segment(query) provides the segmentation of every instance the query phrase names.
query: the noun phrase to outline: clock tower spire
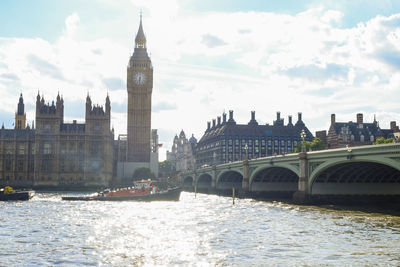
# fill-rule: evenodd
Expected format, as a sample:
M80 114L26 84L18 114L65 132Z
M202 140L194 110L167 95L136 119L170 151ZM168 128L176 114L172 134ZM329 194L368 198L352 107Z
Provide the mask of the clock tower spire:
M142 48L146 49L146 38L144 34L142 23L142 14L140 14L140 22L139 27L135 40L135 48Z
M138 31L135 40L135 47L127 68L127 90L128 94L127 119L127 137L128 141L127 162L135 162L150 163L150 158L151 146L150 142L151 130L151 101L153 82L153 69L150 57L148 55L146 45L146 38L143 30L142 19L142 15L140 15L140 22Z

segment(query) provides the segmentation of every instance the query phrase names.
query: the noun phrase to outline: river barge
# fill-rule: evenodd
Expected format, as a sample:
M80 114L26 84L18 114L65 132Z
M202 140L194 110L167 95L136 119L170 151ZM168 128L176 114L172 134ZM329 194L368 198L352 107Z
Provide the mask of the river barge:
M62 197L62 200L77 201L179 201L180 195L183 188L172 188L165 190L161 190L155 185L153 181L149 180L143 180L141 181L135 182L133 186L125 188L112 190L105 190L94 195L90 196L66 196Z

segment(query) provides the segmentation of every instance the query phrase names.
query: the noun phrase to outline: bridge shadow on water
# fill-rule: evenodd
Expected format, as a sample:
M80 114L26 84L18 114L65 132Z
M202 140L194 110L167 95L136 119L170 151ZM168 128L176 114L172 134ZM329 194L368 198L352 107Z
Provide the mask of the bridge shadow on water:
M253 199L258 201L271 202L279 202L292 205L301 206L313 206L326 209L338 211L355 211L369 213L386 214L384 215L400 216L400 196L355 196L351 195L347 196L322 196L314 195L308 203L300 204L296 203L293 199L293 192L245 192L239 189L235 191L235 198L240 199ZM227 197L232 197L232 190L221 190L209 188L196 188L196 192L202 194L209 194ZM186 186L183 191L195 193L195 188Z

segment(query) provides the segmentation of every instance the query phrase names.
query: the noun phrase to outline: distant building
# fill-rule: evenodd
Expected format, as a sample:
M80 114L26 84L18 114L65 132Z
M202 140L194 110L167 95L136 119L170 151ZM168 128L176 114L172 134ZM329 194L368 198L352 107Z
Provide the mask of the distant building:
M167 151L167 160L171 161L171 163L175 170L179 172L182 171L189 170L193 169L194 163L194 153L197 142L196 138L192 134L192 137L188 140L185 135L184 131L182 130L179 135L179 138L177 134L173 140L173 144L171 150L172 151Z
M315 137L320 139L323 144L325 144L326 147L327 145L327 134L326 130L321 130L323 131L318 131L317 130L316 135Z
M392 122L393 129L381 129L378 122L374 119L373 123L364 123L363 118L363 114L358 113L356 118L356 122L336 122L336 118L335 114L331 114L331 124L327 136L327 148L338 148L348 146L356 146L369 145L376 141L376 139L383 137L384 138L392 138L394 137L393 133L396 128L395 122Z
M302 114L298 112L298 120L294 125L292 122L292 116L288 116L288 124L284 125L284 119L280 117L280 112L277 112L277 118L272 125L259 125L255 118L255 112L251 111L251 119L248 124L237 124L233 117L233 111L229 111L229 119L227 120L225 112L222 117L217 117L217 120L213 119L212 122L208 122L206 131L196 146L196 166L209 165L216 163L223 163L242 160L246 155L245 147L248 146L247 155L249 159L289 153L293 151L301 140L301 133L303 129L306 133L305 140L312 141L314 137L307 128L302 120Z
M390 124L390 129L395 133L399 133L400 131L400 130L399 126L396 125L396 121L391 121Z
M394 139L396 139L393 141L397 142L400 142L400 130L399 126L397 126L395 121L391 121L390 123L390 127L392 131L393 130Z

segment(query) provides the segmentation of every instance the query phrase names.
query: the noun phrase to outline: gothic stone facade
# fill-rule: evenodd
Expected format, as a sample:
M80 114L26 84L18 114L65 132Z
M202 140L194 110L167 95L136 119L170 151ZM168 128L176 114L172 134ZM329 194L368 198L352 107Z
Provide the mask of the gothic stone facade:
M111 110L109 97L106 98L105 110L99 106L93 106L89 95L86 100L86 108L85 123L64 123L64 99L58 95L55 103L46 104L44 98L38 94L36 104L36 127L25 126L26 118L24 111L23 99L21 95L16 116L15 129L4 129L4 125L0 131L0 186L8 185L20 187L52 188L50 187L66 188L86 186L93 187L106 186L112 181L113 161L113 133L110 129L110 116Z

